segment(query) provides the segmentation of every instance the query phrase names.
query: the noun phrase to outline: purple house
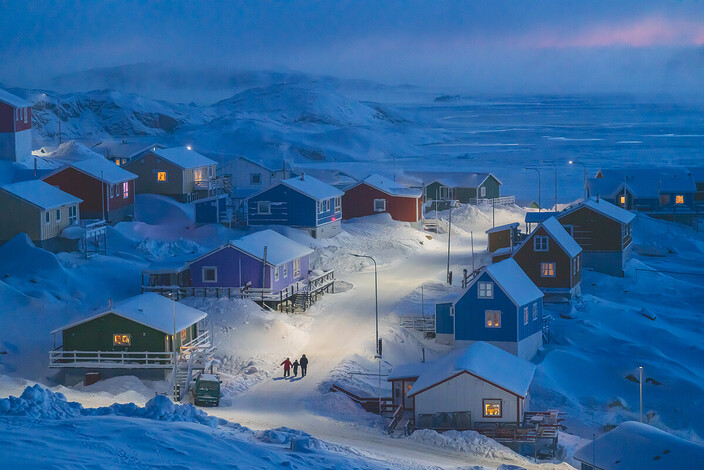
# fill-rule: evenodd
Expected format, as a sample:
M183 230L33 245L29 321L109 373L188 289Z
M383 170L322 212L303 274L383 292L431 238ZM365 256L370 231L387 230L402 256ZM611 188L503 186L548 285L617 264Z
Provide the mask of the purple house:
M248 286L252 289L262 289L266 292L277 293L298 282L308 278L309 272L309 257L313 250L271 230L263 230L232 241L190 262L191 287L214 287L237 288Z

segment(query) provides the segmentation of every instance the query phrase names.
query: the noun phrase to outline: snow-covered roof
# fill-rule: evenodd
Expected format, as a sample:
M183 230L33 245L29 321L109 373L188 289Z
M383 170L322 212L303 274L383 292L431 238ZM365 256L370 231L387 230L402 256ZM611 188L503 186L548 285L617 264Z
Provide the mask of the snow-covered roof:
M0 101L5 103L16 108L24 108L33 106L29 102L21 98L14 95L3 89L0 89Z
M559 212L558 217L569 214L583 207L587 207L601 214L622 224L628 224L635 218L635 214L617 206L601 198L597 200L593 197L565 209L560 214Z
M318 201L342 196L344 193L340 190L309 175L300 175L302 176L287 179L282 181L281 183Z
M114 163L102 157L96 157L70 163L70 166L95 178L109 184L115 184L136 179L136 175L120 167Z
M405 378L410 378L410 379L419 377L426 369L430 363L427 362L423 363L417 362L419 363L411 363L398 365L394 366L391 372L387 377L387 381L395 380Z
M506 294L513 301L516 306L522 306L541 298L545 295L542 292L530 279L512 258L511 258L489 265L484 269L494 281ZM479 275L468 285L468 289L475 283L476 283L481 276Z
M525 219L525 223L540 223L549 218L558 214L558 212L546 212L542 211L540 212L526 212Z
M416 185L421 184L428 185L437 182L446 187L461 188L478 188L490 176L496 179L499 184L503 183L491 173L479 173L458 171L456 172L434 172L412 171L399 176L398 180L406 184L418 186Z
M553 240L557 242L567 254L571 257L578 255L582 250L581 246L573 239L555 217L550 217L540 225L546 230Z
M353 185L353 187L363 183L373 187L383 192L392 196L417 198L422 196L422 191L417 188L410 188L393 180L392 178L388 178L377 174L371 174L361 182Z
M494 227L487 230L486 231L487 234L517 228L519 225L518 221L514 223L512 223Z
M239 239L228 242L233 246L247 253L256 258L261 260L263 256L264 247L267 247L267 263L276 266L313 253L312 249L280 234L272 230L269 229L247 235Z
M609 197L613 197L623 190L624 183L629 192L638 198L648 198L653 199L658 198L660 193L672 193L676 192L687 193L692 193L696 191L696 185L691 172L684 168L671 167L667 168L635 168L600 170L602 177L589 179L588 184L591 195L599 195Z
M115 303L112 307L90 317L54 330L53 333L65 330L103 316L113 313L164 333L171 334L175 331L179 332L193 325L207 316L205 312L199 310L174 301L155 293L145 293Z
M495 257L507 254L511 255L516 248L517 247L504 247L496 250L491 253L491 257Z
M56 208L71 204L81 204L82 200L55 187L41 180L30 180L1 186L1 189L42 209L47 210Z
M143 274L163 274L178 273L183 271L189 267L189 261L185 259L172 259L152 263L148 268L143 269Z
M536 369L535 365L488 343L480 341L465 348L449 354L433 363L433 367L425 368L410 390L408 396L414 396L447 380L462 373L467 372L520 397L526 397Z
M157 147L156 150L152 150L152 153L182 168L187 169L213 165L217 164L216 162L204 156L193 150L190 150L186 147L161 148Z
M589 465L596 464L596 468L611 469L663 470L668 469L694 469L704 461L704 446L686 440L663 431L647 424L629 421L621 424L617 427L577 450L574 454L574 458Z
M197 377L202 381L220 382L219 381L219 377L213 374L209 374L202 373Z

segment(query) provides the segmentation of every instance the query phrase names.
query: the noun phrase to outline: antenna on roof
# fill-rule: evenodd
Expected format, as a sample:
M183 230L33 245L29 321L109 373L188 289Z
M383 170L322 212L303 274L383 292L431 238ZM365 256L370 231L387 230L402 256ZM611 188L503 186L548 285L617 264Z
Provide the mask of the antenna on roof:
M112 308L112 299L113 298L109 297L109 302L108 300L109 306L110 311Z

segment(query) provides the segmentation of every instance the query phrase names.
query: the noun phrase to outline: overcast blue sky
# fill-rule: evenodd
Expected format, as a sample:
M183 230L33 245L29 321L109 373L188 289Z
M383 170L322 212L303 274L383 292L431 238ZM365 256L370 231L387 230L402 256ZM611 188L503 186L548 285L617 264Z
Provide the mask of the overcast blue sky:
M441 1L250 1L246 2L194 1L65 0L60 1L0 0L0 81L13 86L39 85L50 76L92 68L155 61L190 67L217 64L236 69L286 69L356 78L366 78L387 83L410 83L460 91L475 90L484 92L587 91L701 92L704 78L704 2L694 1Z

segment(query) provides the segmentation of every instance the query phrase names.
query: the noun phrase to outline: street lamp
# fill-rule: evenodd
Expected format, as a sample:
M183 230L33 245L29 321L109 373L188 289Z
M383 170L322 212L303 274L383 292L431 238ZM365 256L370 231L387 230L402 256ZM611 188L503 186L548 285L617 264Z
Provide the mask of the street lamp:
M524 167L525 170L533 170L537 172L538 174L538 199L539 211L543 210L542 209L541 198L541 174L539 169L538 168Z
M378 360L378 381L379 403L379 414L381 415L382 411L381 404L381 353L379 339L379 326L378 303L378 287L377 264L375 260L372 256L359 254L351 253L352 256L360 258L369 258L374 264L375 307L375 343L376 352L375 356Z
M58 128L59 140L59 144L60 146L62 142L61 123L61 108L60 99L56 96L50 95L44 91L43 96L44 96L48 98L53 98L56 100L57 104L57 108Z
M584 198L586 201L587 197L587 170L586 166L583 162L574 160L575 161L571 160L570 159L569 164L578 164L582 166L583 168L584 188Z
M551 160L552 161L543 161L543 163L549 163L553 165L554 167L554 210L557 211L557 195L558 191L557 182L557 164L555 161Z

